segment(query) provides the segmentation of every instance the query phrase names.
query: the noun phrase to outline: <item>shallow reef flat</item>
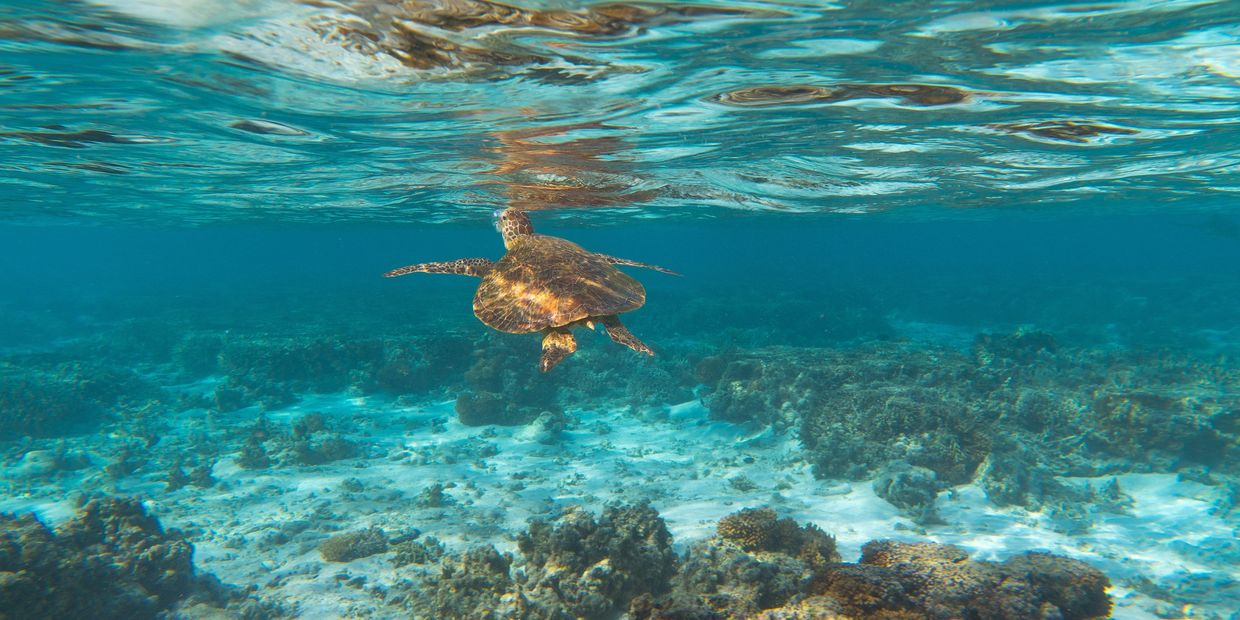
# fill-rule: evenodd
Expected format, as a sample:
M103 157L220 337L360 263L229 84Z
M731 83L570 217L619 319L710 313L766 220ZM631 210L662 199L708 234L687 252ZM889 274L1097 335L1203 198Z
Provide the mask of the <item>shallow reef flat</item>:
M0 401L4 406L0 512L6 512L2 571L25 578L0 586L5 601L39 604L73 584L29 579L56 562L32 563L29 545L60 545L55 561L129 554L124 544L84 541L71 533L105 506L151 540L135 552L153 562L174 561L185 578L166 591L135 574L115 607L198 617L212 610L251 616L477 618L481 617L784 618L957 617L966 609L995 618L1092 617L1174 618L1190 605L1195 618L1224 618L1240 605L1236 500L1240 487L1238 372L1221 358L1067 344L1037 329L977 333L961 347L908 338L795 347L705 347L700 339L666 340L657 358L635 361L615 347L589 346L550 376L537 373L537 342L484 335L449 323L421 335L315 325L228 331L170 323L164 330L127 325L53 347L7 354L0 363ZM1012 596L976 598L1001 582ZM944 583L966 583L944 599Z

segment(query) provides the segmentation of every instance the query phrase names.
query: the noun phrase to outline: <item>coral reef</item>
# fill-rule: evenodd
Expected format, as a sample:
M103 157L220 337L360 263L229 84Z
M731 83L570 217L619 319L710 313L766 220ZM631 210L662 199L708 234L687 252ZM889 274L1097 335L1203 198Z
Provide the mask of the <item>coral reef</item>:
M1066 348L1046 333L1024 328L1010 334L978 334L968 355L952 349L922 345L874 344L848 349L778 349L725 353L698 361L697 376L714 383L704 400L714 419L795 429L818 477L862 480L877 476L875 491L918 521L934 522L933 497L939 490L979 479L996 503L1038 508L1049 502L1082 497L1056 478L1064 476L1093 476L1127 472L1170 471L1203 465L1218 471L1240 471L1240 453L1235 448L1240 437L1233 414L1240 406L1231 386L1240 385L1239 373L1184 357ZM1202 391L1202 385L1217 385L1216 391Z
M630 613L636 618L674 618L685 617L716 618L739 618L752 617L763 610L781 607L801 593L813 572L805 563L785 553L773 552L748 552L720 537L690 544L680 571L672 581L673 591L670 597L659 599L648 597L637 599L631 604Z
M265 419L261 418L250 429L236 459L238 466L247 469L263 469L271 466L273 459L276 463L308 466L319 465L358 456L361 452L361 446L329 428L322 414L311 412L294 419L287 432L280 432L269 427Z
M557 394L558 400L564 404L607 401L639 411L655 410L666 406L691 401L694 397L693 388L698 382L692 375L692 365L688 359L695 349L672 342L661 344L657 355L653 357L640 357L612 343L603 335L583 331L578 336L584 343L585 339L598 341L593 346L583 347L574 356L573 362L556 368L562 379ZM632 329L646 331L638 325Z
M998 620L1036 618L1092 619L1109 617L1111 603L1106 591L1110 584L1105 575L1081 562L1044 553L1024 553L999 563L970 560L966 552L950 545L873 541L864 546L859 563L840 563L837 555L816 563L793 555L794 548L775 544L788 532L799 530L817 540L830 540L814 528L801 528L789 520L780 520L770 509L748 509L724 518L719 522L719 536L692 545L668 597L641 596L632 600L629 611L636 620L722 619L727 618L993 618Z
M319 551L322 558L329 562L348 562L387 551L390 544L385 533L376 527L367 529L340 534L329 538L320 544Z
M799 594L812 576L840 560L833 538L812 525L801 526L791 519L781 519L770 507L744 510L722 518L717 525L718 536L694 544L690 547L679 572L673 581L674 590L671 596L659 605L654 605L655 597L636 604L647 607L646 614L659 618L670 617L667 611L655 613L656 608L676 608L682 613L706 614L701 617L750 617L765 609L780 607Z
M574 617L598 617L625 606L630 599L641 594L660 594L666 590L668 580L675 571L677 557L671 547L672 539L661 517L648 505L607 507L597 520L586 511L579 509L570 510L552 523L534 520L526 533L518 537L518 547L523 557L523 591L534 603L547 608L560 609Z
M1039 353L1044 352L1055 353L1057 346L1054 337L1047 333L1027 328L1021 328L1009 334L995 334L983 333L975 336L970 352L979 366L988 366L999 360L1021 364L1029 364L1036 360Z
M525 617L526 601L519 595L513 596L514 582L510 574L512 555L499 553L493 546L487 545L459 554L451 554L442 559L437 571L423 580L407 597L411 609L419 617L453 619L477 619L482 620Z
M410 564L423 565L439 561L445 554L445 549L442 543L433 537L428 536L420 540L407 540L393 544L391 548L393 552L392 563L395 567L402 567Z
M83 505L77 517L53 531L31 514L18 515L0 514L0 618L155 618L181 604L220 608L231 605L234 617L256 617L263 608L256 602L230 592L212 578L195 575L192 559L193 547L177 531L165 531L136 499L94 499Z
M532 360L537 360L537 349L523 346L538 344L487 335L478 349L474 351L474 362L464 376L468 390L457 396L455 408L460 422L469 426L492 425L524 425L536 419L544 412L558 412L563 411L556 402L556 393L560 382L553 377L540 373Z
M251 435L245 442L241 451L236 459L236 463L241 467L245 469L265 469L271 465L271 460L267 453L259 436L255 435Z
M746 509L725 517L718 522L717 529L719 537L735 544L745 551L760 551L781 553L798 558L814 569L839 560L834 539L813 525L801 526L791 519L780 519L771 508Z
M1043 553L1024 553L999 563L970 560L963 550L949 545L876 541L866 544L859 563L841 563L833 538L812 525L802 526L765 508L743 510L719 520L717 536L692 544L683 558L677 558L662 519L647 505L608 508L597 519L581 508L570 509L552 522L536 520L518 538L518 556L503 554L490 545L442 557L419 584L411 587L405 600L415 613L436 618L539 618L558 619L606 617L625 611L636 620L756 618L990 618L1015 620L1034 617L1084 620L1105 617L1110 613L1109 581L1102 573L1079 561ZM435 562L442 550L435 545L412 550L397 566Z
M266 339L251 338L228 342L219 353L219 367L227 376L231 384L257 390L272 384L284 386L296 392L329 392L343 390L353 382L353 373L380 366L384 360L383 342L377 341L338 340L325 338L311 339L278 338Z
M415 501L416 505L423 507L436 508L440 508L454 504L456 500L445 489L456 486L453 482L446 485L440 483L436 483L422 490Z
M1109 617L1111 604L1105 592L1110 584L1105 575L1079 561L1043 553L1027 553L1013 557L1002 563L969 560L967 552L951 545L875 541L865 544L859 564L832 567L816 577L808 590L814 595L830 597L839 603L844 614L851 617L918 617L937 619L970 617L1004 619L1044 618L1087 619Z
M140 408L149 400L158 397L158 391L132 371L110 367L73 362L47 364L39 360L0 361L0 412L0 439L24 436L39 437L55 437L87 432L113 417L112 412L123 413Z
M225 380L213 391L212 404L218 411L229 412L256 404L265 410L275 410L296 402L301 394L334 392L351 389L364 393L421 394L435 392L452 386L469 364L469 352L474 348L467 338L450 334L402 339L329 337L310 335L272 335L225 339L216 333L189 333L173 348L173 367L184 380L196 379L219 373Z
M571 509L553 522L535 520L518 539L521 562L488 546L444 557L438 570L411 594L410 604L415 611L436 618L559 618L601 617L625 609L634 597L658 595L667 591L678 560L671 547L671 537L658 513L647 505L608 507L597 519L582 509Z

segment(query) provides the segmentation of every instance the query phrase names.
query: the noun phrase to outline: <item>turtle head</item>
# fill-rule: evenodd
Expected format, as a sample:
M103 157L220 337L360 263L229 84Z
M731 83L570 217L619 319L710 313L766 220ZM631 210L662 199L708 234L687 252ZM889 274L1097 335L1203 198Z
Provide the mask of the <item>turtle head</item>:
M533 228L528 215L522 210L509 207L499 214L497 225L504 241L505 247L511 247L511 243L518 237L533 234Z

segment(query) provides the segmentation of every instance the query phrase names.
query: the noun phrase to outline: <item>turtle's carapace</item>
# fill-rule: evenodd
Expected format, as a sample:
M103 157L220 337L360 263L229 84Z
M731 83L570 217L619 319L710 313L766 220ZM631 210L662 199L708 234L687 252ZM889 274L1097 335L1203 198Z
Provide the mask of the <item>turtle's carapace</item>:
M676 273L656 266L588 251L565 239L534 233L528 215L522 210L508 208L499 215L499 226L507 252L499 261L471 258L406 266L387 272L386 278L415 273L447 273L480 277L481 281L473 302L474 314L485 324L500 331L511 333L540 332L544 335L540 368L545 373L577 349L571 328L600 323L612 340L638 352L654 355L653 351L623 326L617 315L641 307L645 301L645 290L637 280L616 269L616 265L640 267L671 274Z

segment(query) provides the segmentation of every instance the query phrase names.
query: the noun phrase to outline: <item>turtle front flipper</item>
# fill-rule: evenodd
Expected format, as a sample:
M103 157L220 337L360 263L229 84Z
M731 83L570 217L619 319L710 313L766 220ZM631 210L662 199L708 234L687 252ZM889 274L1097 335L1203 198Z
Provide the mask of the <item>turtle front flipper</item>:
M648 269L667 274L672 275L680 276L680 273L654 265L603 254L595 254L612 265L619 265L636 267Z
M478 277L484 276L494 265L493 261L483 258L469 258L450 261L425 263L406 266L383 273L384 277L396 277L414 273L438 273L464 275Z
M544 339L542 345L542 355L540 363L540 370L544 373L548 371L569 355L576 351L577 345L574 337L566 327L544 329Z
M601 322L610 338L615 342L630 348L638 352L650 355L654 355L654 351L630 332L620 321L618 317L614 315L601 317Z

